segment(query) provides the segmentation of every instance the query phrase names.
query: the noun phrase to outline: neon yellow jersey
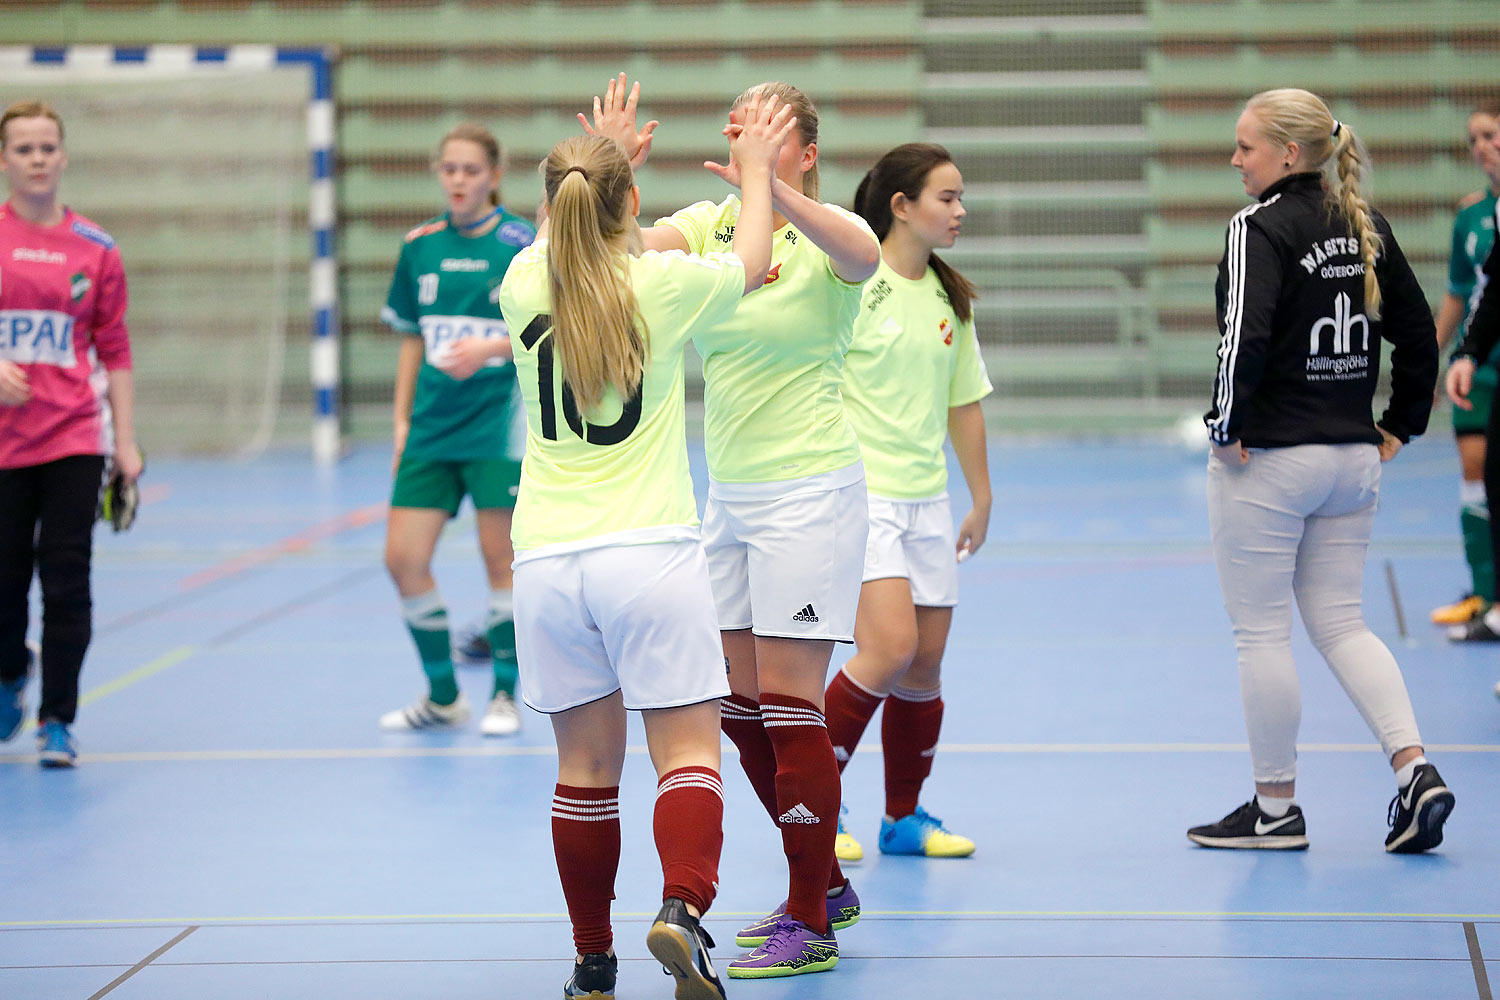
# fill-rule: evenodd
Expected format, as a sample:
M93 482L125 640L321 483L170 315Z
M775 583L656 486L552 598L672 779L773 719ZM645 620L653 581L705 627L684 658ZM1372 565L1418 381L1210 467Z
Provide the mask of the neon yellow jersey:
M853 341L846 360L844 396L848 413L859 437L869 493L893 499L923 499L944 493L948 472L943 451L949 408L973 403L993 391L980 355L972 322L960 323L936 273L929 268L918 281L901 277L884 262L865 287Z
M789 224L774 235L770 273L764 287L749 294L734 315L694 338L705 372L705 439L709 472L717 482L760 483L802 478L844 468L860 460L859 443L845 413L840 389L845 355L851 341L862 285L845 282L833 272L829 256ZM657 222L680 231L693 252L706 253L729 246L740 210L740 200L732 195L722 203L699 202ZM875 238L865 221L835 206L827 206L850 219Z
M518 555L534 556L615 544L631 544L697 538L697 510L688 466L684 420L684 348L689 338L731 317L744 291L745 271L739 258L731 254L697 255L649 252L629 259L629 274L649 340L645 374L635 394L623 403L611 389L595 413L580 414L570 391L565 391L553 349L545 239L516 255L500 288L500 309L511 332L515 364L526 414L526 448L511 535Z

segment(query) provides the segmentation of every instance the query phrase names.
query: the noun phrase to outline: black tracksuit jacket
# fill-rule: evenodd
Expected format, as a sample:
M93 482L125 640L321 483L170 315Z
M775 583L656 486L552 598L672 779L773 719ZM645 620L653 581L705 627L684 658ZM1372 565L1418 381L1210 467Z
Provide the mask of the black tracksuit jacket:
M1480 299L1470 315L1463 342L1453 357L1467 356L1478 366L1500 340L1500 279L1500 255L1496 255L1493 244L1482 268L1484 286ZM1500 218L1500 208L1497 208L1497 218Z
M1382 295L1382 319L1369 319L1364 310L1364 268L1357 241L1341 216L1331 212L1320 173L1297 173L1281 179L1230 221L1216 287L1218 320L1221 336L1212 407L1204 418L1215 444L1239 440L1245 447L1283 447L1303 444L1380 443L1371 405L1378 380L1381 339L1391 342L1391 399L1378 424L1404 443L1427 427L1438 366L1435 327L1430 308L1383 215L1371 213L1383 243L1375 268Z

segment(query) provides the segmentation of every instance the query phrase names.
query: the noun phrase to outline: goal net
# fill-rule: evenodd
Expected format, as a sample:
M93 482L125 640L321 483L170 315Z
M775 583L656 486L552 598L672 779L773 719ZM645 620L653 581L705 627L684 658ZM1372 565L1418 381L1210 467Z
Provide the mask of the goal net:
M204 63L191 59L122 61L115 51L84 59L77 50L24 49L0 49L0 106L32 97L49 102L63 117L69 164L62 183L62 201L110 232L120 249L130 290L129 324L135 367L137 437L153 453L254 454L276 441L306 441L313 412L309 389L308 70L300 65Z

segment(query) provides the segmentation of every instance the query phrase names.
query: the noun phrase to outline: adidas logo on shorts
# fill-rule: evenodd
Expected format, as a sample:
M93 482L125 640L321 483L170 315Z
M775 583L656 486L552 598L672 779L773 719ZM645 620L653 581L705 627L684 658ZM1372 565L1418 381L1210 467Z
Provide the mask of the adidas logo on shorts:
M800 824L809 825L821 823L820 818L812 813L805 805L799 802L799 803L779 816L778 822L784 824Z
M800 611L792 616L793 621L816 623L820 620L810 603Z

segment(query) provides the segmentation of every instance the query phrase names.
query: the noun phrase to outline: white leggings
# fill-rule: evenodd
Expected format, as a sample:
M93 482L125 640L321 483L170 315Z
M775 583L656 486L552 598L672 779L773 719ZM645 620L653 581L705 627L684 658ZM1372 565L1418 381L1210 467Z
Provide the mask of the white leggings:
M1299 683L1290 648L1293 595L1311 639L1384 749L1387 758L1421 742L1404 680L1392 653L1367 627L1360 612L1363 569L1376 506L1381 469L1377 448L1371 444L1300 445L1252 451L1247 465L1232 466L1210 457L1207 489L1213 549L1225 605L1233 626L1255 782L1271 784L1290 782L1296 777L1296 741L1301 715Z

